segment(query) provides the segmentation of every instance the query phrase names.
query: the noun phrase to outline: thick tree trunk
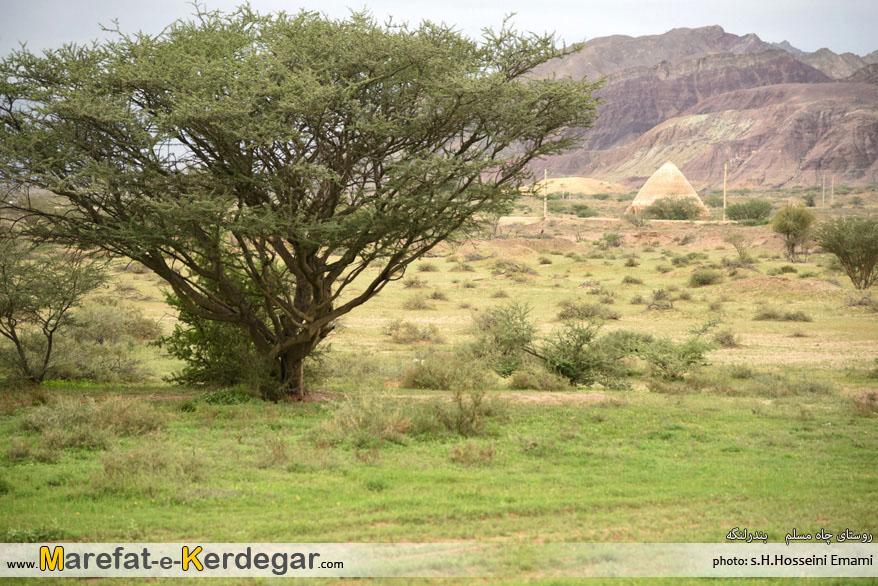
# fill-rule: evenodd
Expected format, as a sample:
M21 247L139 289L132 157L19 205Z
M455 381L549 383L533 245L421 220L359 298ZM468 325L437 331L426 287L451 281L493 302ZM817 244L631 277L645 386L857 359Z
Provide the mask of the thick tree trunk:
M281 357L279 361L279 367L280 391L285 397L299 400L303 400L307 392L305 387L304 376L304 360L307 354L313 346L298 346L294 347Z

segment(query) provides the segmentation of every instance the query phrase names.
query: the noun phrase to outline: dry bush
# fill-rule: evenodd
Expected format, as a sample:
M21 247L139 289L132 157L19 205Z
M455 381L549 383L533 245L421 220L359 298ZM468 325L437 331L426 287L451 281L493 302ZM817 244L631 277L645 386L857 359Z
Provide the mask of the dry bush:
M739 347L740 344L737 335L730 329L724 329L716 332L713 337L714 342L720 346L726 348L732 348Z
M384 329L384 334L390 336L393 343L414 343L418 342L439 343L443 341L439 328L434 324L429 324L422 326L409 322L398 319L389 323Z
M287 465L291 457L289 442L278 435L266 437L263 445L257 454L256 461L256 466L262 469Z
M771 308L765 308L756 313L753 319L759 321L781 321L804 322L810 322L814 320L802 311L791 312L791 311L784 312Z
M420 295L415 295L405 300L402 305L402 308L408 310L432 310L436 308L427 302L426 296Z
M508 385L510 389L517 390L560 391L571 390L571 383L565 378L549 370L540 364L528 362L521 368L515 371L510 378Z
M853 410L856 415L865 417L878 415L878 391L867 391L854 398L852 406Z
M24 415L21 421L21 428L26 431L35 431L43 434L56 433L68 434L72 437L79 435L83 437L94 431L105 431L113 436L140 436L166 427L167 416L159 411L151 404L143 399L116 397L111 397L98 401L88 398L59 397L48 404L35 408Z
M153 497L168 490L181 489L204 478L206 466L200 452L186 451L170 443L148 443L127 451L115 450L103 454L101 458L102 470L92 477L92 489L98 493L145 495Z
M562 309L557 313L557 319L562 320L592 320L596 319L615 320L621 319L621 314L610 309L597 304L590 304L575 300L568 300L559 301L558 304ZM613 304L613 299L609 297L609 302Z
M495 448L491 445L482 445L471 440L469 440L460 444L453 446L450 452L450 460L465 467L480 467L487 466L491 464L496 453Z

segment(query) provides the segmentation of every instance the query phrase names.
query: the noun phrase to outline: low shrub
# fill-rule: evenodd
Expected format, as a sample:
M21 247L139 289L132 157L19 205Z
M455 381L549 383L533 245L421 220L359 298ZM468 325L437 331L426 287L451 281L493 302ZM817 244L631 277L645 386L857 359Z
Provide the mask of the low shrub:
M726 348L732 348L739 347L739 340L736 334L730 329L724 329L716 332L713 337L713 341L720 346Z
M456 356L450 353L434 353L420 359L415 359L411 365L403 372L401 386L405 388L413 388L443 390L464 390L483 389L488 386L488 374L482 363L470 356Z
M490 465L495 455L495 448L491 445L484 445L469 440L463 443L453 446L450 452L450 460L465 467L481 467Z
M741 221L747 220L766 221L772 212L773 205L770 200L754 198L742 203L737 203L726 206L726 217L732 220Z
M682 379L696 366L706 364L705 353L712 348L712 345L696 337L694 337L679 343L666 339L658 339L649 344L642 345L638 353L646 361L653 376L661 379L673 381Z
M103 431L115 436L138 436L162 429L166 426L167 417L158 411L152 404L145 400L116 397L112 397L99 401L87 398L58 397L47 404L35 408L25 413L20 422L21 429L40 433L44 435L53 434L57 437L62 435L73 440L77 438L86 439L95 431ZM80 445L75 441L66 442L64 447Z
M198 398L199 401L210 405L233 405L246 403L256 398L243 385L237 385L239 386L225 387L204 392Z
M416 288L422 288L426 286L427 282L423 279L416 276L406 278L403 282L404 287L409 289Z
M642 285L643 283L644 282L640 279L635 277L628 276L626 275L622 280L622 284L637 285Z
M711 285L721 282L723 278L722 272L711 269L699 269L690 274L689 285L691 287L699 287Z
M414 343L418 342L439 343L443 341L438 327L434 324L427 324L422 326L409 322L398 319L387 324L383 331L385 335L389 336L394 343Z
M622 315L610 309L597 304L591 304L573 300L562 300L557 304L562 308L557 315L558 320L593 320L597 319L614 320L619 320ZM612 297L610 301L612 304Z
M673 309L673 305L668 291L664 289L659 289L653 291L647 305L647 310L666 310Z
M802 311L784 312L771 308L766 308L758 312L753 319L759 321L781 321L804 322L810 322L814 320L811 317Z
M858 396L851 400L854 413L859 416L868 417L878 415L878 391L865 391Z
M510 389L517 390L558 391L569 390L571 387L570 382L565 378L549 370L543 364L533 361L529 361L516 371L510 377L508 385Z
M405 300L402 305L402 308L408 310L430 310L435 309L433 305L429 304L426 297L422 295L415 295Z
M664 220L693 220L697 218L701 215L703 210L693 199L677 197L664 197L657 200L643 211L643 215L648 218Z
M127 451L115 450L105 453L101 458L102 469L92 477L91 487L93 491L99 493L141 495L152 497L171 491L184 490L205 477L206 463L199 453L191 450L185 451L170 443L149 443Z
M497 260L492 267L492 274L509 276L518 274L519 275L535 275L538 273L533 268L524 263L510 260Z

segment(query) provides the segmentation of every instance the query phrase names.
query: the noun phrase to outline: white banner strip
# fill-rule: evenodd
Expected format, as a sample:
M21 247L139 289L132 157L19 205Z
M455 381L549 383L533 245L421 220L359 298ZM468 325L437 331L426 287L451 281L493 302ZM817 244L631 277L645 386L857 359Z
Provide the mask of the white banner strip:
M878 544L862 543L802 544L767 543L737 544L578 543L540 544L480 543L476 542L400 544L334 543L192 543L78 543L0 544L0 577L461 577L490 577L522 575L553 577L878 577Z

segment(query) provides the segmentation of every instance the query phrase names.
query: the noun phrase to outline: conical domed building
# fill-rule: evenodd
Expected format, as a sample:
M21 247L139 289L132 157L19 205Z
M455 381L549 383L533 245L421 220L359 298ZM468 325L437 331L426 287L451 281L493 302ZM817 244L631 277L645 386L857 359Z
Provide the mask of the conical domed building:
M709 216L710 212L703 203L695 190L683 174L672 162L668 161L663 165L647 180L625 212L625 214L639 213L660 199L666 198L681 199L691 199L702 211L702 216Z

